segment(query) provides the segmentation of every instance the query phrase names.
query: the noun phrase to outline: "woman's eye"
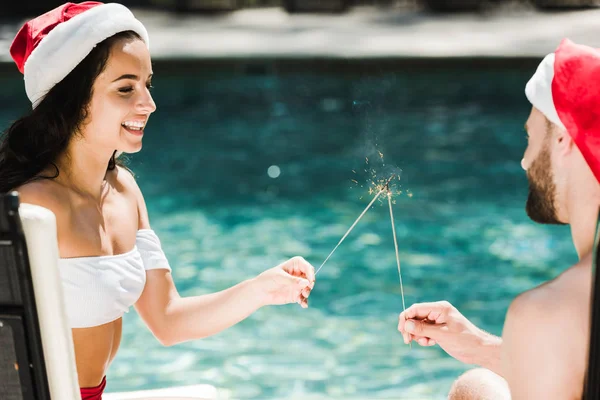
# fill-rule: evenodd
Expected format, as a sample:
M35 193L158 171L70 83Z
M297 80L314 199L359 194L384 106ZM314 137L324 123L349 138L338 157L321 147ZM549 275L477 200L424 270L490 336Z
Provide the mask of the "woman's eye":
M150 90L154 88L155 87L151 85L153 84L150 84L150 83L146 85L147 89Z
M124 87L126 88L121 88L120 87L119 92L124 93L128 93L134 90L133 89L132 87Z

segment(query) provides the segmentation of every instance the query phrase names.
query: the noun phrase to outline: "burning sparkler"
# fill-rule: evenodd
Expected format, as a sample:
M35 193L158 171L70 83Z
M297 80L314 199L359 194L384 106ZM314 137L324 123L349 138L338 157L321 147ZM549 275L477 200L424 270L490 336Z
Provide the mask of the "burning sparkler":
M318 273L340 245L364 215L377 199L382 193L388 189L389 182L393 179L395 175L392 175L388 180L388 182L380 188L378 192L375 196L371 201L346 232L338 243L316 271L315 277Z
M381 179L377 180L373 170L373 179L371 182L372 186L369 189L369 194L376 193L374 197L346 232L331 252L316 271L315 277L335 251L341 244L360 220L380 196L381 194L385 192L387 196L391 222L397 266L399 278L402 303L403 310L406 310L400 262L399 253L394 220L392 204L393 202L392 198L394 194L401 194L401 191L394 192L390 186L390 184L397 174L393 174L387 179ZM408 196L412 198L412 193L407 192ZM380 157L383 159L383 154L379 152ZM353 182L358 183L355 179ZM368 164L368 157L366 161ZM412 343L410 347L412 348Z

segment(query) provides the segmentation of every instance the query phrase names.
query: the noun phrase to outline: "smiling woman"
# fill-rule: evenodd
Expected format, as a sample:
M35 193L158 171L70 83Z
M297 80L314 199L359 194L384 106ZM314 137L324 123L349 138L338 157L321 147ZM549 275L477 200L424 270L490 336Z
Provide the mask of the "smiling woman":
M49 209L55 214L60 258L58 262L66 303L66 312L72 332L79 383L83 399L100 399L106 384L106 372L120 346L123 314L133 305L156 338L166 346L215 334L239 322L264 305L297 303L305 307L314 281L314 268L301 257L294 257L252 278L223 291L202 296L181 298L176 290L169 265L158 237L151 228L144 198L131 172L122 166L118 156L122 153L134 153L141 150L144 128L156 106L150 93L152 70L146 29L125 6L113 3L85 2L78 4L68 3L26 23L17 35L11 47L11 55L24 76L27 94L33 105L31 113L19 119L4 133L0 151L0 191L5 192L17 190L21 201Z

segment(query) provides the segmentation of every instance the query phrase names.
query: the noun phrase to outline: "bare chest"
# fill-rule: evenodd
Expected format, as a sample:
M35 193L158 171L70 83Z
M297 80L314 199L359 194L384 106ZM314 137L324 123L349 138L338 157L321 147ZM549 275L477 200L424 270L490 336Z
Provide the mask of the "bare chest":
M83 201L74 201L70 206L69 221L58 228L60 246L59 251L62 258L109 255L125 253L131 250L135 244L138 220L137 206L135 200L119 193L112 193L107 195L101 204Z

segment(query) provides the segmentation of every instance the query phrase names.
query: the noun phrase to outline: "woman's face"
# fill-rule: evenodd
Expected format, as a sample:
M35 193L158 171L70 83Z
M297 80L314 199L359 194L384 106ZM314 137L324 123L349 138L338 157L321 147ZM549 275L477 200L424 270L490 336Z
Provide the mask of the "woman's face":
M112 154L114 150L127 153L134 153L140 151L142 144L143 130L151 113L155 111L156 106L150 93L152 70L150 55L147 47L143 41L138 39L123 39L116 42L111 48L105 69L97 78L93 86L88 116L84 122L83 131L83 138L89 144L100 150L106 150Z

